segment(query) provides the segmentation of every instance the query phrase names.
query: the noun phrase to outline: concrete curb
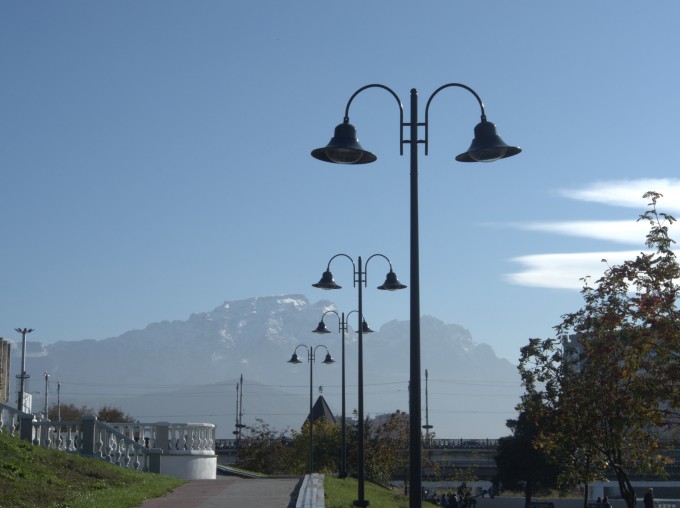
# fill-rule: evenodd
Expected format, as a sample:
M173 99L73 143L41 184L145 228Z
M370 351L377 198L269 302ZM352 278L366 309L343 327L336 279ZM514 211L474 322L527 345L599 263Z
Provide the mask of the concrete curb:
M324 497L324 475L320 474L305 475L305 477L299 492L295 508L325 508Z

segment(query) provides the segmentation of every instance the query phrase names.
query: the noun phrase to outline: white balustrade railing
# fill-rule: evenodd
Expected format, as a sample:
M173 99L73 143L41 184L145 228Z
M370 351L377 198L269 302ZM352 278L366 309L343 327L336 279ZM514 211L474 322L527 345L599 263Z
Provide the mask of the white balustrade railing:
M2 403L0 403L0 434L6 434L12 436L19 428L19 416L23 413L12 407Z
M144 445L150 448L160 448L164 454L173 455L182 455L186 454L199 455L215 455L215 425L207 423L176 423L160 422L158 423L113 423L109 425L125 436L144 442Z
M215 456L215 424L195 423L180 424L163 422L157 423L106 423L98 421L95 416L84 416L80 421L62 421L36 420L33 415L21 412L14 408L0 403L0 433L12 434L19 432L22 439L30 440L36 445L56 450L99 458L116 465L137 470L158 472L160 467L160 455L192 455Z

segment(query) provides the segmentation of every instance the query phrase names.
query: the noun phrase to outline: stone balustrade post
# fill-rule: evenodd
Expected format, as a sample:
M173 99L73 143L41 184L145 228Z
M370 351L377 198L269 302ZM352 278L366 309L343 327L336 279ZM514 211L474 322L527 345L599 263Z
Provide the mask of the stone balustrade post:
M81 430L82 442L80 448L81 455L88 456L94 456L96 448L96 435L95 428L97 420L97 417L93 415L84 415L81 419Z
M158 422L156 425L156 433L155 448L158 448L162 450L166 450L170 449L170 438L169 434L170 422Z
M25 440L31 442L33 441L34 431L33 423L35 420L33 415L24 413L19 415L20 433L20 439Z
M159 448L152 448L148 450L148 472L150 473L161 474L161 457L163 453L163 450Z

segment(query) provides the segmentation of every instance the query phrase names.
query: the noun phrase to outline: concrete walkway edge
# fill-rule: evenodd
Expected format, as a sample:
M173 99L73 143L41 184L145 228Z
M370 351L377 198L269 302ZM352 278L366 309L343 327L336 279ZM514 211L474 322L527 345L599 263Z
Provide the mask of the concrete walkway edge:
M325 508L324 495L324 475L320 474L306 474L299 492L295 508Z

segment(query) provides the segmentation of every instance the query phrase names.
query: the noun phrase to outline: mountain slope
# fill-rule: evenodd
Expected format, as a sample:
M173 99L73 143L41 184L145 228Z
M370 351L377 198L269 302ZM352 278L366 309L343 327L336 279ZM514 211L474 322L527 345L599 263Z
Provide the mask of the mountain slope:
M236 411L236 384L240 374L244 376L243 422L250 425L258 417L278 428L299 427L308 413L310 366L302 348L296 350L304 363L297 365L286 363L298 344L326 345L337 363L324 366L319 358L312 366L314 399L322 386L324 396L336 414L341 412L341 346L338 332L321 336L311 333L324 311L335 308L327 299L312 304L302 295L285 295L226 302L209 312L193 314L185 321L160 322L104 340L64 341L49 345L30 342L26 365L34 385L40 373L49 372L51 382L50 401L55 402L56 380L61 382L61 401L98 408L105 404L116 404L132 416L143 421L208 421L218 424L218 437L231 437ZM423 424L427 413L437 435L448 438L463 437L492 438L507 434L504 424L506 419L513 417L520 390L516 368L508 361L497 357L488 345L475 343L469 332L459 325L446 324L431 316L421 318L421 341L422 371L428 370L428 399L423 395ZM377 332L364 335L364 394L366 415L374 415L408 408L409 349L409 322L395 320L384 324ZM348 414L357 406L357 335L350 329L346 335L346 393ZM14 353L12 371L19 372L20 357ZM41 407L43 395L36 395L34 409Z

